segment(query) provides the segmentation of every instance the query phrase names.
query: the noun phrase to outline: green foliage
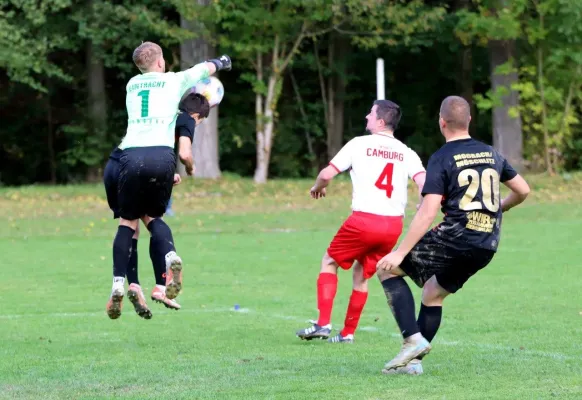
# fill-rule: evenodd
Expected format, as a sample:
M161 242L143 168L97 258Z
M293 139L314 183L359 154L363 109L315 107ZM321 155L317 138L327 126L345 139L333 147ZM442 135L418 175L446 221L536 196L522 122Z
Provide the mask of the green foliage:
M352 27L343 30L343 25L338 28L338 32L350 35L354 44L363 49L374 49L381 45L394 46L403 46L410 48L421 46L428 46L434 42L433 34L437 26L443 21L446 11L443 6L428 6L421 0L402 1L400 0L383 2L374 0L349 0L336 2L342 3L343 7L338 7L336 18L346 15L343 23Z
M173 9L172 5L165 2L146 1L136 2L127 0L116 4L106 2L96 1L88 8L80 8L73 14L72 18L78 25L78 34L80 38L91 40L98 50L98 54L108 68L116 68L125 73L136 72L135 68L131 62L131 53L135 47L144 41L158 41L163 47L172 45L192 37L193 33L181 28L177 22L166 19L162 16ZM171 62L177 60L177 53L170 58Z
M509 95L512 90L518 90L522 87L523 83L520 83L513 87L507 87L501 86L497 87L495 91L491 89L488 90L484 93L478 93L474 95L474 100L476 105L479 109L487 111L502 105L503 97ZM506 75L519 71L513 64L513 62L508 62L497 67L496 74L501 75ZM519 114L517 110L510 110L510 112L515 118ZM534 83L530 82L530 87Z
M347 84L344 100L344 141L364 133L365 117L375 96L375 58L381 56L386 62L386 96L401 105L405 114L396 135L425 159L443 143L436 123L440 101L445 94L460 93L459 52L465 43L471 46L473 91L478 109L473 119L477 137L490 142L491 109L509 89L490 92L487 40L516 39L520 53L514 64L499 67L498 74L515 68L519 75L520 108L509 111L522 117L525 155L531 162L543 154L541 107L536 52L542 48L547 122L552 150L565 169L582 167L582 75L578 73L582 60L582 2L562 0L473 0L465 9L453 10L454 2L407 0L248 0L212 0L207 7L190 0L118 0L113 2L56 0L2 0L0 8L0 120L0 180L11 185L49 180L51 168L55 168L59 183L83 178L88 167L103 166L108 153L119 141L126 129L124 86L137 71L131 59L131 50L142 41L151 40L163 45L169 69L176 70L179 64L179 43L200 33L212 41L220 52L233 56L234 70L220 75L227 92L219 112L219 146L221 169L243 175L253 174L256 157L256 137L255 94L266 96L269 73L277 74L275 114L277 121L270 170L273 176L312 176L327 160L326 124L317 63L325 80L342 74ZM106 69L108 130L98 141L88 124L86 46L92 40L95 54L103 59ZM332 36L349 40L350 49L345 57L329 61L328 54ZM190 32L180 27L180 16L203 24L203 32ZM289 75L291 70L297 82L306 116L302 114ZM262 54L263 80L257 77L257 54ZM276 37L279 46L274 70L272 66ZM292 47L301 34L303 39L293 51ZM538 16L544 16L543 27Z
M46 92L46 88L42 81L46 78L55 78L69 81L73 78L65 72L51 57L57 51L70 49L75 46L75 39L71 37L66 20L66 9L71 6L71 2L67 0L4 0L0 12L0 68L5 69L9 77L13 80L25 84L38 91Z
M455 32L459 39L465 44L475 41L482 45L486 45L489 40L502 40L515 39L520 37L522 33L522 29L521 20L527 10L528 4L532 0L513 0L509 1L499 0L473 0L475 11L467 8L460 9L455 13L458 18L458 23Z
M294 0L272 1L262 1L256 0L243 2L235 0L221 0L213 2L211 6L202 8L198 15L202 20L214 25L222 33L214 38L216 42L221 48L229 50L239 60L251 64L255 63L257 54L265 54L273 50L275 36L279 40L282 56L288 54L288 50L284 47L293 42L300 33L314 33L310 31L317 22L323 21L331 16L331 11L325 12L331 2L325 1L317 1L305 2Z
M523 123L525 156L535 164L540 164L544 153L543 132L546 128L549 133L549 151L561 156L575 149L581 135L579 123L582 110L575 107L576 102L582 95L582 27L579 22L582 15L582 2L565 0L516 0L508 2L497 0L476 1L477 12L465 9L457 12L459 20L456 30L457 36L465 43L474 41L484 45L490 40L519 40L521 47L521 55L517 61L518 67L509 63L499 67L495 73L501 74L508 73L516 67L519 73L519 83L512 88L520 93L520 108L509 111L514 115L520 115ZM510 88L499 88L495 94L490 90L483 94L476 94L475 100L478 107L483 110L488 110L500 103L502 97L508 92ZM544 103L547 111L547 118L544 125L542 113ZM540 96L543 87L544 99Z
M520 110L528 122L525 128L530 134L531 139L526 148L531 158L535 159L540 152L540 136L545 128L549 134L548 150L556 155L555 159L557 168L564 167L562 155L571 149L571 145L577 141L577 137L572 127L579 125L581 110L575 108L574 101L582 96L582 29L579 22L582 11L582 3L562 0L546 0L535 3L530 11L535 17L524 22L527 41L533 50L523 55L520 89L524 102ZM541 116L542 111L540 93L542 83L547 116L545 123ZM531 82L536 82L535 87ZM578 137L582 137L579 132Z
M332 31L349 36L354 44L364 49L371 49L383 45L412 47L432 44L433 40L429 35L443 18L446 10L442 7L429 7L420 0L406 1L398 0L385 2L353 0L331 0L303 1L295 0L273 1L253 1L221 0L213 2L212 6L199 9L199 17L208 22L216 25L222 33L215 38L217 45L226 50L232 51L234 56L252 66L257 67L257 54L269 54L274 49L276 37L280 46L279 63L275 68L280 68L294 43L300 35L315 40ZM251 83L256 93L264 93L265 89L255 78L247 75L244 77ZM266 62L264 66L268 69L270 64Z
M91 166L96 165L102 158L102 140L96 136L90 136L85 128L79 125L66 125L60 128L61 132L67 136L71 142L71 143L68 149L61 153L61 160L70 167L75 167L80 165Z
M520 92L520 105L519 110L513 110L521 115L523 126L524 134L527 139L524 144L524 155L535 165L543 164L544 145L543 140L542 105L539 90L535 83L537 73L533 67L523 67L520 72L521 81L515 88ZM551 134L549 145L560 152L566 151L568 143L572 143L573 135L572 127L580 122L578 114L571 112L565 113L565 100L567 96L566 89L546 84L545 91L545 99L548 112L547 127Z

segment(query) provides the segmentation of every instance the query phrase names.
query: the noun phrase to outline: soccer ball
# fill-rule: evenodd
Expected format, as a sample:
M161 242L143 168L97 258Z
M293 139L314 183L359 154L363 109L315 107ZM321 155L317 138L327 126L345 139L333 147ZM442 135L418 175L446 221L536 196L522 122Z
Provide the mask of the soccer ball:
M206 97L211 108L219 104L222 100L224 96L224 89L223 85L219 79L214 76L211 76L207 78L200 81L192 88L191 87L191 92L201 94Z

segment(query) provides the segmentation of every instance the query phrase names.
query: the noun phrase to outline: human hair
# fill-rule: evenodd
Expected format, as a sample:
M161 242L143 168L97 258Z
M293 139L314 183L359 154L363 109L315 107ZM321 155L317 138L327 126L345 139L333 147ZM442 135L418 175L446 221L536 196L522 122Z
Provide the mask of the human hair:
M464 98L457 96L448 96L442 101L440 109L440 116L446 123L448 128L453 131L464 130L468 130L471 117L470 112L470 105Z
M199 116L199 118L207 118L210 111L210 107L207 98L202 95L198 93L190 93L182 100L179 106L180 110L189 114L197 113Z
M389 100L376 100L373 104L377 106L376 115L377 118L383 120L387 128L393 131L397 129L399 123L402 115L400 107L395 103Z
M134 50L133 55L133 61L138 68L142 72L147 72L158 59L163 54L160 46L152 42L144 42Z

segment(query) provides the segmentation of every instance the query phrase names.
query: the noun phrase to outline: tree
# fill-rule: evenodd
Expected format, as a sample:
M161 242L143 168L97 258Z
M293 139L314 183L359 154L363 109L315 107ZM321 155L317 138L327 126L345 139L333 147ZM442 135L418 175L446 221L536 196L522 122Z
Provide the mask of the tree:
M521 114L510 111L519 109L519 92L515 89L518 82L516 43L514 39L507 40L491 40L488 45L490 57L491 81L491 91L500 95L500 102L495 104L493 108L493 144L516 169L520 170L523 165L523 140ZM502 68L509 65L513 68Z
M473 75L473 56L472 43L466 43L460 42L461 48L458 54L458 61L457 86L459 95L469 102L471 111L472 121L470 125L470 133L474 135L477 128L475 107L475 103L473 99L474 95L474 90L473 86L474 82ZM471 0L455 0L453 4L453 8L455 12L462 10L471 10Z
M348 53L352 50L348 35L342 35L335 31L329 34L329 42L327 48L327 80L324 80L321 64L319 58L317 47L315 49L315 57L320 80L321 94L324 106L324 116L326 124L327 150L328 160L331 160L339 151L343 147L344 107L347 83L347 65Z
M43 105L46 137L43 141L46 145L46 157L49 173L49 179L51 183L56 183L57 177L57 157L55 149L55 127L52 106L52 97L54 93L51 89L57 81L64 82L72 82L72 77L55 60L55 54L60 51L75 48L76 41L72 37L65 10L71 6L71 2L66 0L45 0L39 1L29 0L11 1L5 1L0 12L0 68L5 69L9 78L13 81L21 83L27 86L37 93L37 101Z
M256 0L243 2L235 0L214 2L211 13L206 15L222 33L218 38L218 43L233 54L237 68L251 67L253 73L246 73L241 76L252 85L255 96L256 142L256 167L254 175L255 182L262 183L267 181L270 157L275 135L275 126L277 115L277 107L282 87L284 74L306 38L318 36L331 29L318 30L316 26L318 22L327 21L332 17L332 1L316 1L306 2L297 0L263 1Z
M470 32L482 42L488 42L491 50L492 78L492 89L484 96L476 95L478 105L483 109L494 108L494 143L511 163L517 166L521 165L522 136L517 131L522 129L521 119L528 139L525 143L525 152L529 156L531 165L543 164L548 173L553 174L557 167L559 156L569 145L572 136L570 125L578 121L572 106L574 100L581 91L582 77L582 33L577 16L582 13L582 3L563 0L517 0L510 2L490 0L476 13L460 12L459 34ZM518 44L524 49L520 58L517 54ZM526 40L519 42L515 40L522 37Z
M255 103L256 125L256 167L254 177L255 182L262 183L267 180L271 150L274 142L278 104L285 72L307 38L314 40L327 33L336 32L329 41L331 62L335 64L347 49L347 45L342 35L350 34L352 42L362 47L372 48L384 43L397 44L397 38L403 38L402 43L410 42L412 34L422 26L428 31L433 16L442 15L442 8L436 7L433 12L416 14L424 5L422 1L414 0L410 2L392 1L385 3L376 1L336 0L301 1L297 0L271 1L256 1L219 1L214 3L213 13L209 16L225 34L219 36L220 45L233 51L237 58L251 66L253 73L243 74L243 78L252 84L256 97ZM327 87L320 67L322 93L324 97L328 140L328 155L334 154L342 145L340 134L343 128L342 94L346 84L341 72L328 75ZM390 28L396 27L393 33Z
M193 153L196 169L195 176L199 178L206 178L215 179L220 177L221 173L219 164L218 133L218 107L213 107L210 112L209 117L203 123L196 127L193 146ZM188 68L195 64L211 58L215 56L215 50L209 40L203 37L205 29L201 22L194 20L187 20L183 14L181 17L181 27L196 34L196 37L184 41L180 44L181 62L182 69ZM210 5L210 0L197 0L198 5L206 7Z
M105 80L105 68L103 60L99 53L97 46L91 38L87 38L85 42L87 81L87 89L88 135L96 139L96 141L103 143L105 141L107 129L107 108ZM101 179L101 170L96 166L90 166L88 171L87 178L90 181L96 181ZM87 0L87 13L93 12L93 0Z
M533 139L528 147L539 148L536 144L542 144L543 162L548 173L553 174L561 167L559 159L571 142L572 136L571 125L580 122L573 109L574 100L582 96L582 29L579 22L579 15L582 15L582 3L562 0L532 0L529 12L532 18L524 20L524 29L529 44L533 51L523 58L522 81L519 87L527 102L520 110L531 122L526 129ZM536 140L541 136L542 140Z
M517 62L517 52L516 41L521 35L519 18L524 12L527 0L488 0L480 1L474 0L477 6L477 13L466 7L458 11L459 21L456 33L463 43L468 44L475 40L480 44L488 46L490 57L491 88L487 97L476 95L477 104L481 109L493 109L493 145L518 170L523 167L523 141L521 117L519 113L511 110L519 110L519 92L515 89L518 83Z
M71 78L57 63L50 59L50 55L61 49L66 49L70 47L70 40L64 22L65 18L62 12L71 6L71 2L67 0L6 0L0 12L0 68L5 69L9 77L13 80L27 85L36 90L46 93L47 89L43 82L44 78L54 78L69 81Z
M314 56L311 64L316 67L322 100L327 142L327 161L331 160L342 147L344 140L344 107L349 79L348 69L349 55L355 49L375 50L382 47L401 47L413 49L432 44L429 34L433 32L445 13L445 9L439 6L427 7L423 1L416 0L405 2L396 1L382 2L349 0L335 2L334 17L329 21L332 31L324 37L328 40L321 40L322 46L318 45L319 39L314 41ZM374 66L370 65L370 71L374 70Z

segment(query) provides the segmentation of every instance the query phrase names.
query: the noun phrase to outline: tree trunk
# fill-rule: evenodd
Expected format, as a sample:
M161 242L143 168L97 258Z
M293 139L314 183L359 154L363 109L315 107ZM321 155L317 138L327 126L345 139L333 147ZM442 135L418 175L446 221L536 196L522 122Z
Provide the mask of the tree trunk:
M547 172L551 175L555 174L554 171L551 154L550 138L547 117L547 106L545 97L545 93L543 61L543 52L540 44L538 44L537 57L538 79L538 88L540 96L540 100L542 109L542 125L544 149L544 158Z
M257 96L257 103L256 108L259 109L259 97L263 107L260 113L257 117L262 120L257 125L257 164L253 180L257 183L266 183L268 176L270 158L274 132L274 111L276 108L276 86L280 77L275 73L270 73L266 97L263 102L262 96Z
M474 93L473 88L473 59L472 44L470 43L461 43L462 48L458 55L458 68L459 72L457 74L457 90L461 97L470 103L470 111L472 119L469 129L470 134L473 135L476 133L477 123L476 119L477 115L475 105L473 98ZM455 0L453 7L453 11L467 10L471 10L471 0Z
M263 106L264 102L263 95L259 93L256 93L255 104L256 130L256 166L254 179L255 181L259 178L268 176L266 171L261 170L265 165L263 158L264 157L262 149L264 148L264 123ZM263 58L262 54L258 52L256 60L256 74L258 82L263 82L264 77L263 64L262 60Z
M542 44L543 43L538 43L537 54L538 89L540 94L540 98L542 109L542 125L544 149L544 157L547 171L550 175L554 175L554 171L551 153L549 131L547 117L547 106L545 96L544 73L544 62ZM542 13L539 13L539 17L540 29L543 30L544 26L544 17Z
M212 108L207 120L196 127L195 131L193 147L193 155L196 168L195 177L200 178L216 179L221 177L221 173L219 162L218 131L218 106ZM204 61L215 56L215 48L202 38L198 38L182 42L180 46L181 60L181 68L186 69L196 64ZM196 22L188 21L181 17L181 27L194 31L200 29ZM197 0L198 4L207 6L211 0ZM179 162L179 171L181 175L185 174L183 165Z
M300 32L286 54L286 43L281 43L279 35L275 35L274 40L274 45L271 51L271 62L266 97L261 93L256 93L256 157L257 162L254 177L255 183L266 183L268 176L270 158L275 130L275 113L282 88L283 74L285 69L289 64L302 41L305 36L305 21ZM262 60L262 54L258 52L255 66L257 81L263 83L264 74Z
M458 89L461 96L462 97L469 102L472 119L470 126L470 134L473 135L476 133L477 124L475 106L473 99L474 92L473 89L473 70L472 49L471 45L465 45L459 53L459 68L460 70L458 82Z
M88 95L89 135L105 140L107 125L107 109L105 80L105 70L103 61L96 53L96 49L93 43L89 40L86 44L87 85ZM100 166L89 166L87 174L87 181L94 182L101 180L102 171ZM91 1L87 2L90 6Z
M53 131L54 127L51 101L52 89L50 80L48 80L46 84L47 90L48 92L46 96L47 101L46 105L47 127L47 147L49 160L50 180L50 184L56 184L57 179L56 176L57 165L56 160L54 144L54 135Z
M304 125L304 131L308 153L308 157L311 163L311 167L314 171L318 168L318 164L316 155L314 149L313 143L313 139L309 131L308 124L308 118L307 114L305 110L304 103L296 80L294 74L292 70L290 70L290 76L292 85L295 95L298 106Z
M501 97L502 104L493 108L493 145L510 163L513 167L520 171L523 167L523 148L522 125L520 116L514 118L509 115L510 109L517 109L519 105L519 96L517 91L511 88L513 84L518 82L518 75L516 71L506 74L501 74L497 73L497 68L509 62L514 62L516 54L515 40L490 40L489 45L492 90L495 92L500 88L504 87L508 94Z
M213 107L210 111L209 117L202 123L196 127L193 148L193 155L195 162L196 170L194 176L198 178L217 179L221 177L221 171L219 165L218 128L218 107Z
M344 100L346 88L346 78L347 74L346 65L346 59L350 49L350 44L346 37L336 34L332 34L330 40L328 59L328 66L332 70L327 82L328 102L325 106L328 108L327 117L327 147L328 159L331 160L339 151L342 147L343 143L344 113Z

